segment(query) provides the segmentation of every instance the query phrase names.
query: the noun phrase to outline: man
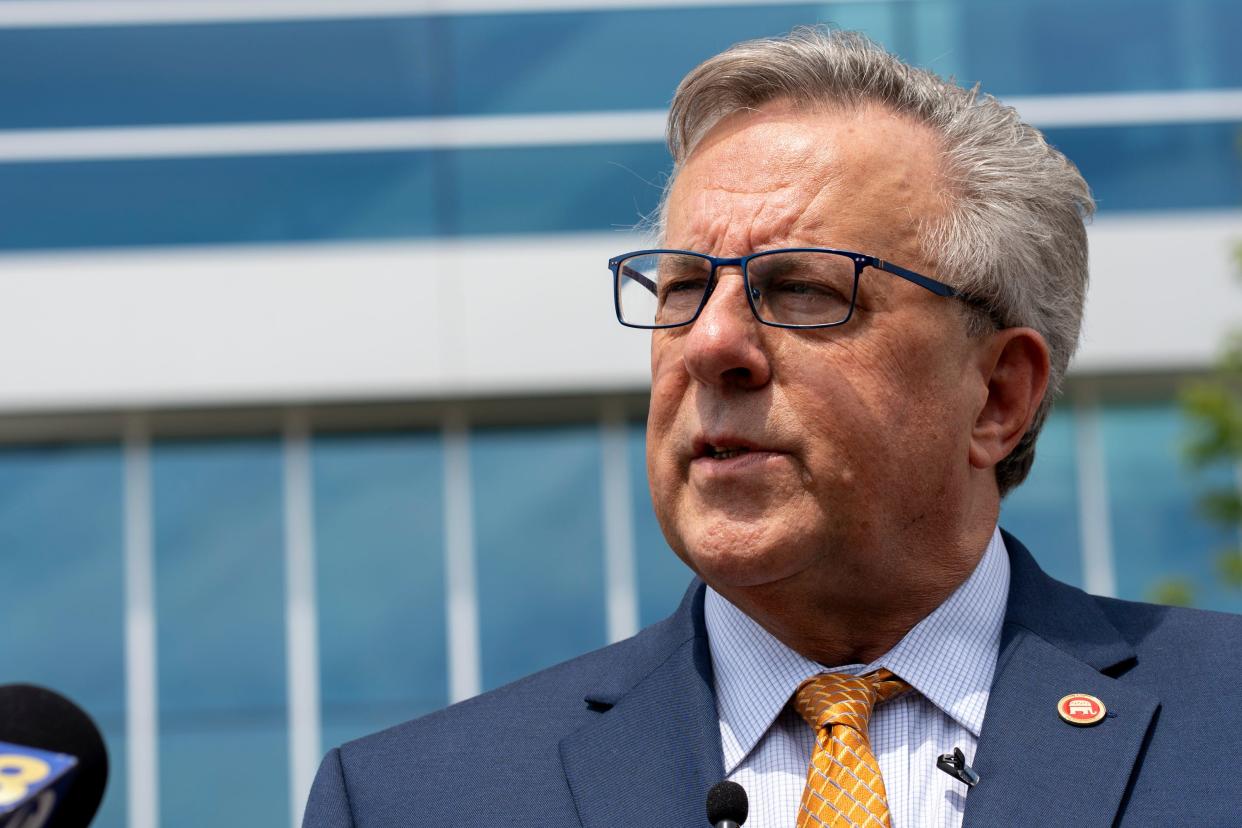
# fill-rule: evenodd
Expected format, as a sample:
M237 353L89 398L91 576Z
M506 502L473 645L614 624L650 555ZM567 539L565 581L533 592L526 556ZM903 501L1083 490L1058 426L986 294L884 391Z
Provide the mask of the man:
M750 794L750 826L1096 825L1237 824L1242 788L1239 618L1093 598L1044 576L1019 542L996 528L1000 499L1027 475L1039 428L1078 338L1086 282L1088 189L1075 168L1009 109L905 65L858 35L808 30L734 47L697 68L681 84L669 115L675 174L662 210L662 246L611 260L622 323L653 329L648 464L655 509L670 546L700 575L677 614L640 635L452 708L329 752L309 801L306 825L702 825L708 788L729 777Z

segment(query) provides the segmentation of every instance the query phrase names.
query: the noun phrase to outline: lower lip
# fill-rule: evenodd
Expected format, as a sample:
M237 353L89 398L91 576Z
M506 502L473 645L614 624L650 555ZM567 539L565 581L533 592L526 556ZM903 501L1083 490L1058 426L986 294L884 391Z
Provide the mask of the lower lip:
M783 456L781 453L769 451L748 451L737 455L725 458L717 458L709 456L699 457L691 461L690 468L695 475L717 476L730 476L754 472Z

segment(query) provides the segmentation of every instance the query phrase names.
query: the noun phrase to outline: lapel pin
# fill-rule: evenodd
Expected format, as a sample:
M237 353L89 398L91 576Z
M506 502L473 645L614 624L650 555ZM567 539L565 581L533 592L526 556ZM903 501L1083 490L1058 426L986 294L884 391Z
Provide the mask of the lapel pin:
M1058 703L1057 708L1059 715L1064 721L1077 726L1088 726L1096 724L1106 716L1106 706L1096 697L1082 693L1073 693L1063 697Z

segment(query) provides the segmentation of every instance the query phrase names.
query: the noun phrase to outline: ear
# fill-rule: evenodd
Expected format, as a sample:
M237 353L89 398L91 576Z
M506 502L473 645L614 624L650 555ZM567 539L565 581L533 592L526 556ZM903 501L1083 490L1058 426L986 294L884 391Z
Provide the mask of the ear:
M973 468L984 469L993 467L1008 455L1026 432L1035 416L1047 389L1050 371L1049 349L1043 337L1032 328L1005 328L984 338L988 341L980 345L978 368L986 381L987 395L972 428L969 458Z

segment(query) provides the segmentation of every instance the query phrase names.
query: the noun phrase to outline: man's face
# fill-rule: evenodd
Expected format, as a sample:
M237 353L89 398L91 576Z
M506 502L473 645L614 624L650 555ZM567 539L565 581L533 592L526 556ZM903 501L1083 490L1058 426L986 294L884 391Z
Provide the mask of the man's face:
M749 311L738 267L720 269L716 289L694 325L652 332L652 400L648 425L648 468L657 515L671 545L693 569L724 593L815 573L832 572L842 582L871 583L913 565L898 540L949 522L968 475L971 424L986 396L957 303L878 270L863 271L854 318L839 328L799 331L762 326ZM936 140L928 129L877 107L846 111L799 112L779 103L729 119L712 131L685 163L669 195L665 246L730 257L778 247L830 247L874 255L944 281L919 244L919 226L942 216L947 206Z

